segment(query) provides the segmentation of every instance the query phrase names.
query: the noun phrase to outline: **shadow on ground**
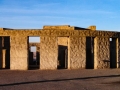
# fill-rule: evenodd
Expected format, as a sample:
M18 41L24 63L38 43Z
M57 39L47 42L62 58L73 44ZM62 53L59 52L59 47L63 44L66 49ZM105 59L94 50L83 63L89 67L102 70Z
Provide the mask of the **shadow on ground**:
M90 79L99 78L103 78L116 77L120 77L120 75L109 75L107 76L99 76L89 77L75 78L66 79L62 79L48 80L37 81L25 82L20 82L16 83L4 84L0 84L0 87L5 86L12 86L17 85L28 84L41 83L54 82L68 81L71 80L83 80ZM112 82L115 83L120 83L120 82ZM113 83L108 83L111 84ZM107 84L107 83L106 82L106 84Z

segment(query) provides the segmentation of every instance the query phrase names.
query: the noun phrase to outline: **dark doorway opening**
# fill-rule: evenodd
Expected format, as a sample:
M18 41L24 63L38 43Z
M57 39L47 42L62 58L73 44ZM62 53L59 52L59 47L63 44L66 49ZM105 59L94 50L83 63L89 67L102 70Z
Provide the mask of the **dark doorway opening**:
M110 68L117 68L117 38L110 38Z
M40 67L40 47L39 49L40 45L40 37L29 37L29 41L28 46L29 50L28 51L28 69L31 70L39 69Z
M30 50L29 53L29 69L39 69L39 61L40 57L39 56L39 52L35 51L34 52ZM30 48L34 47L36 46L33 46Z
M4 37L0 37L0 54L1 58L0 65L1 69L10 69L10 37L8 36L2 36Z
M6 66L5 67L6 69L10 69L10 37L4 37L4 47L6 50L5 58L5 62Z
M94 69L94 37L86 37L86 69Z
M68 64L67 60L68 62L68 46L58 45L58 64L57 68L60 69L67 69L67 64L68 66L67 62Z

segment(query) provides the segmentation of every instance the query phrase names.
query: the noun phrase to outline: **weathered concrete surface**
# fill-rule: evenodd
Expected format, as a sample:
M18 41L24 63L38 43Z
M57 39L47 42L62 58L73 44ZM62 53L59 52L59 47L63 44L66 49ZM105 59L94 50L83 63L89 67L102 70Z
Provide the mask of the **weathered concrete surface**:
M57 40L57 44L59 45L68 46L68 37L58 37Z
M70 37L70 69L76 69L81 68L85 68L86 64L85 65L86 61L86 37Z
M62 25L58 26L43 26L43 29L47 29L45 30L49 29L47 30L52 29L57 29L60 30L58 29L62 30L60 29L66 30L64 29L70 30L74 30L74 27L72 27L69 25Z
M10 69L13 70L27 70L28 68L28 57L27 59L28 55L28 49L27 45L28 41L28 37L23 37L11 36L10 39L10 43L11 41L10 46L11 46L10 49Z
M0 37L0 67L1 69L3 64L2 59L2 37Z
M109 38L99 37L94 38L96 39L95 42L95 53L94 51L95 55L94 58L95 56L95 68L98 69L106 68L110 68L110 43Z
M4 70L0 71L0 81L1 79L0 86L0 90L119 90L120 88L120 69L105 69L103 70L51 70L41 71L37 70L33 71L12 71Z
M90 30L65 30L67 29L60 30L52 29L54 30L50 29L46 30L47 29L43 30L45 29L30 29L32 30L28 29L14 29L12 30L4 30L0 32L0 36L14 36L12 35L17 36L88 36L97 37L95 36L104 37L120 37L120 33L119 32L105 31L106 30L102 31L104 30L98 31L99 30L94 31Z
M117 67L120 68L120 38L118 38L118 51L117 49L118 53L117 51L118 55L117 57L118 57Z
M43 69L41 70L46 69L57 69L57 64L58 50L57 41L57 37L53 37L41 36L40 52L40 69Z
M39 36L41 37L41 41L40 45L38 43L38 47L37 51L40 52L40 69L57 69L58 50L58 48L59 42L57 42L57 38L60 37L69 37L68 42L69 43L63 42L61 42L65 45L68 45L68 68L71 69L85 68L86 58L86 37L92 37L96 39L95 41L94 50L94 68L98 69L103 68L110 68L110 45L109 38L119 38L120 36L120 32L101 31L97 31L95 26L90 26L89 29L86 29L71 27L68 25L65 25L61 26L46 26L42 29L14 29L0 28L0 36L10 36L10 69L13 70L17 70L15 69L22 70L27 70L28 64L28 48L29 50L28 40L27 40L29 36ZM119 47L117 53L118 54L117 59L119 62L120 56L120 49L119 45L117 46ZM1 52L3 47L0 47L0 55L1 57ZM120 45L120 40L119 40L118 45L119 43ZM39 46L40 46L40 50L39 51ZM120 65L119 63L118 67Z
M92 30L96 30L96 26L89 26L88 29Z
M4 63L6 63L5 58L6 53L6 49L3 49L2 52L2 68L6 68L6 64Z

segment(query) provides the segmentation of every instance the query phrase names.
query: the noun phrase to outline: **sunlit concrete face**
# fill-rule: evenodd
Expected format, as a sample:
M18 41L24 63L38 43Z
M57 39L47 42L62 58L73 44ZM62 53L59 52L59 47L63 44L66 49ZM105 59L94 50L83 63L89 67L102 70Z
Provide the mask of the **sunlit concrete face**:
M65 25L61 26L44 26L43 29L16 29L0 28L0 68L8 68L12 70L28 70L31 66L33 70L34 69L46 70L67 69L95 69L114 68L119 68L120 54L120 46L119 48L120 40L120 33L118 32L102 31L96 30L96 26L91 26L87 28L73 27L69 25ZM39 39L37 40L32 39L34 40L32 41L40 41L38 42L30 42L30 38L28 37L39 37ZM35 46L36 50L37 51L31 51L30 48ZM112 41L109 39L112 38ZM36 59L36 62L33 61Z

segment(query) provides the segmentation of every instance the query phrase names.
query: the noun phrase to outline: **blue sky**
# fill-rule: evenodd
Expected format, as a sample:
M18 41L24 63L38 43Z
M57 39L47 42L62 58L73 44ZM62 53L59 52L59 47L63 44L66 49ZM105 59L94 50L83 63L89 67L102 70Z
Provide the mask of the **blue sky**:
M120 0L0 0L0 27L11 28L25 28L25 29L29 28L33 29L33 28L37 29L41 28L45 25L67 25L83 27L87 27L91 25L96 25L98 30L105 30L116 31L120 31Z

